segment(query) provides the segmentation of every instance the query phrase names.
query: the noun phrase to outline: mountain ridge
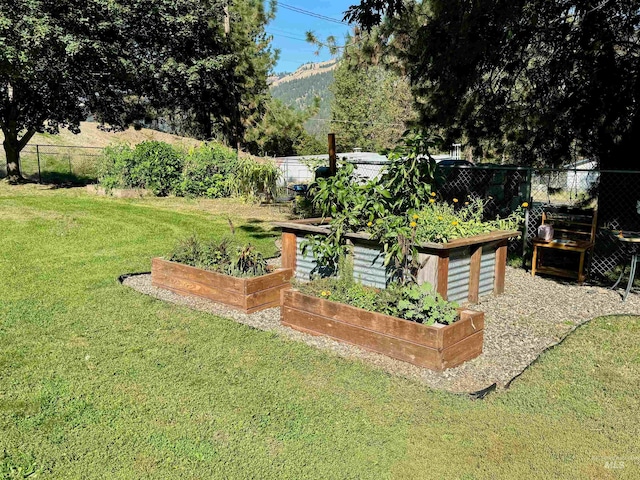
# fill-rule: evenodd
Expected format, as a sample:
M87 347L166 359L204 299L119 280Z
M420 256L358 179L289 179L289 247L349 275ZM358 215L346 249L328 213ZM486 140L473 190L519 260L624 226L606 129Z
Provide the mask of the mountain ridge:
M337 68L338 62L337 58L326 61L313 63L314 62L307 63L301 66L292 73L288 73L269 77L268 81L271 88L274 88L281 84L333 71Z

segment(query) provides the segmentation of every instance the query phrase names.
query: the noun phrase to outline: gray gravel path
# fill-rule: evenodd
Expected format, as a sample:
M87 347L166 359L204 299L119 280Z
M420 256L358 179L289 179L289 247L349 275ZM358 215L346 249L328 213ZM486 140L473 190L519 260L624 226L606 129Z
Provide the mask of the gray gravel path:
M620 292L594 286L583 286L542 277L533 277L523 270L507 267L506 290L503 295L488 298L471 308L485 312L484 350L482 355L456 368L439 373L418 367L321 336L310 336L279 325L279 308L274 308L248 315L201 298L183 296L152 286L150 274L126 278L124 284L142 293L170 302L231 319L258 329L277 332L284 336L350 359L358 359L390 373L421 381L433 388L459 393L472 393L496 384L498 388L503 388L529 365L546 349L558 343L578 326L598 316L617 314L640 314L640 293L631 293L623 303Z

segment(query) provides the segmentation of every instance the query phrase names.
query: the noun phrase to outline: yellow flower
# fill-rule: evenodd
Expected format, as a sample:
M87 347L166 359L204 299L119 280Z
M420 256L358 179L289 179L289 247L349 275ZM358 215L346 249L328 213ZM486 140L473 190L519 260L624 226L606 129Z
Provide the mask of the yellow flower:
M527 208L529 207L529 203L527 202L523 202L522 205L523 208Z
M428 201L431 203L435 203L435 199L432 198Z
M458 199L456 198L454 198L453 201L454 203L458 203Z
M331 292L329 291L322 290L324 291L321 291L320 295L323 297L327 297L331 295Z
M455 226L459 225L458 224L458 221L454 221L456 220L452 221L452 225Z
M331 292L330 291L326 291L326 295L327 297L331 295Z
M368 227L372 227L373 224L370 220L367 224Z
M435 192L431 192L431 197L435 197L436 195L436 193Z
M442 216L438 216L438 220L442 221L443 219L443 217Z
M413 228L414 228L418 225L417 224L415 221L411 221L413 222L410 222L410 226Z
M469 205L469 204L468 200L466 203L465 201L465 205Z
M420 217L416 214L414 214L413 217L414 220L416 220Z

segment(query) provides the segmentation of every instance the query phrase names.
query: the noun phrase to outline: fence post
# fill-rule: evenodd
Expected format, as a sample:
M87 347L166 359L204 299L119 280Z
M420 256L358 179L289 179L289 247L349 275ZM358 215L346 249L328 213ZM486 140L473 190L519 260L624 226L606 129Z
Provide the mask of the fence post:
M337 161L336 152L335 134L329 132L328 137L329 161L329 165L330 173L332 176L336 175L337 170L336 159Z
M36 146L37 161L38 169L38 183L40 184L42 183L41 174L40 154L39 153L39 146L37 143Z
M528 167L526 177L528 196L530 197L526 200L529 204L529 208L525 209L525 219L523 237L522 264L523 269L526 264L526 258L528 249L529 223L529 213L530 209L533 205L532 177L532 168Z

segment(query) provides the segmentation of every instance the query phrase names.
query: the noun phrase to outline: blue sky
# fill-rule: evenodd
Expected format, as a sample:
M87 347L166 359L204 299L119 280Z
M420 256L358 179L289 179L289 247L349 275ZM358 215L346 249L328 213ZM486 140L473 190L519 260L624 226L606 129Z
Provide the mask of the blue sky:
M348 33L349 29L348 25L343 25L292 11L284 7L285 5L301 9L338 20L342 20L345 11L349 6L359 3L358 0L314 0L286 0L278 7L275 19L266 27L266 31L273 36L272 46L280 50L280 59L274 70L278 72L292 72L304 63L328 60L331 56L326 48L321 51L319 56L315 56L316 47L304 41L306 32L312 30L320 40L331 35L335 36L339 44L343 43L344 36ZM265 5L270 3L266 0Z

